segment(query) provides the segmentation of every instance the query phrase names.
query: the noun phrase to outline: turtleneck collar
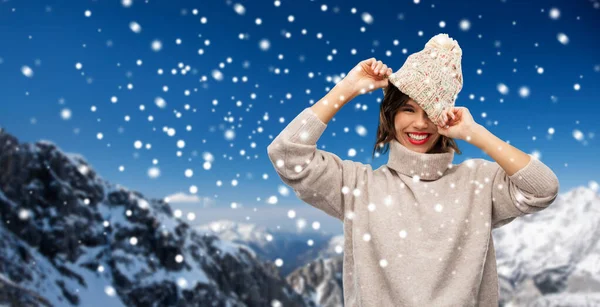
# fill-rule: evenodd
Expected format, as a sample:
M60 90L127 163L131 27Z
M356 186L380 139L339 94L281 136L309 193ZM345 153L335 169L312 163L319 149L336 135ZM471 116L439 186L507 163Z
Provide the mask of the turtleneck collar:
M419 176L421 180L435 180L441 177L452 163L454 156L454 152L451 148L449 153L428 153L428 154L416 152L409 149L396 140L392 140L389 145L390 147L389 158L387 166L398 172L410 177Z

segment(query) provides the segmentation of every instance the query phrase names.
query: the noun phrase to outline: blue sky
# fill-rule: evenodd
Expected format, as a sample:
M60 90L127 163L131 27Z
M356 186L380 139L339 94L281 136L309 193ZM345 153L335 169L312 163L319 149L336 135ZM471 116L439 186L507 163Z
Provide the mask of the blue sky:
M197 196L215 199L211 206L226 208L234 204L247 208L265 206L269 196L278 196L280 206L302 205L290 189L288 197L278 193L282 183L269 159L265 148L297 114L317 101L360 61L375 56L396 71L411 53L421 50L430 37L445 32L458 41L463 51L462 65L464 84L455 105L468 107L475 120L499 137L527 153L537 155L560 177L561 193L599 178L597 130L600 75L599 43L600 11L598 1L375 1L240 1L130 1L113 1L1 1L0 10L0 78L3 82L0 104L0 125L23 142L50 140L65 151L82 154L102 177L157 199L180 192L190 194L190 186L197 186ZM371 160L382 92L378 91L355 98L336 114L317 145L341 157L373 165L374 169L387 162L387 155ZM457 141L464 154L455 156L455 165L469 158L492 159L479 149L463 141ZM147 173L152 166L160 170L160 176L154 178ZM355 132L358 125L367 129L365 137ZM347 156L350 149L356 149L357 156ZM184 174L188 169L194 173L190 178ZM209 169L205 159L212 158Z

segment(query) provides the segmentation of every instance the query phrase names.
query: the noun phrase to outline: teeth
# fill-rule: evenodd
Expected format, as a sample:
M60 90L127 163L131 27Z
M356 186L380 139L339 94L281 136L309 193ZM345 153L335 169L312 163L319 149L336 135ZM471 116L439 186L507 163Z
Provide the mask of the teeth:
M409 137L416 140L422 140L427 138L429 136L427 135L423 135L421 136L413 134L408 133Z

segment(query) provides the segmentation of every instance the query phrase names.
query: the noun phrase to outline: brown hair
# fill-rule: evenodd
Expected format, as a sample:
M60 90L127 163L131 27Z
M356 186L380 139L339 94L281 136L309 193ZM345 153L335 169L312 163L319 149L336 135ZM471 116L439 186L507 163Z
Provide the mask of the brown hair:
M402 92L388 80L388 85L386 89L383 101L380 106L379 125L378 125L376 142L374 146L373 155L377 152L384 155L389 149L389 143L396 140L396 133L394 120L395 116L400 108L408 103L410 97L406 94ZM458 154L462 154L454 139L441 135L435 145L426 153L446 153L453 149Z

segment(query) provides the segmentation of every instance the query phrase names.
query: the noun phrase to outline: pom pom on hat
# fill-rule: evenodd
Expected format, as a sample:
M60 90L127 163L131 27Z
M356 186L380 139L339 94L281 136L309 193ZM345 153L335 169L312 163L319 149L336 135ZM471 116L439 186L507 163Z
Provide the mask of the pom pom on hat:
M458 42L448 36L448 34L442 34L437 35L433 37L426 43L425 48L433 48L444 49L452 52L458 56L462 56L462 50L459 45Z
M423 50L409 55L403 66L388 77L391 83L421 106L435 125L442 124L442 114L444 110L454 106L455 100L463 85L461 62L462 50L457 41L442 33L431 38L426 44ZM387 91L383 87L384 95Z

